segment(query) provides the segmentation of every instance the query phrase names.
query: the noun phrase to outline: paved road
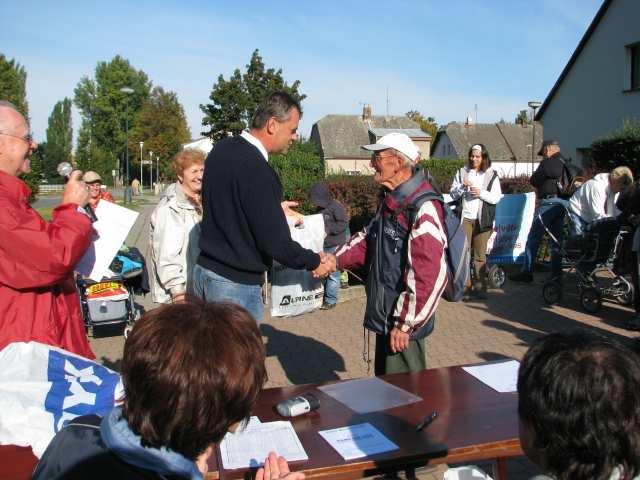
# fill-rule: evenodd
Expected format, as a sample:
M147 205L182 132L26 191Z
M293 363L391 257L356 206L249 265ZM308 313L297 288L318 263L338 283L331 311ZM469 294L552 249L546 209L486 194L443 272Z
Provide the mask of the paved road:
M509 358L520 359L533 339L546 332L585 329L597 332L608 337L627 341L636 336L623 328L624 321L632 314L630 308L606 301L597 315L584 314L580 309L578 297L569 288L561 305L550 307L545 305L541 295L542 277L538 277L536 283L529 285L507 283L503 290L490 291L489 300L482 302L456 303L440 302L435 331L427 341L427 361L430 368ZM364 333L361 322L364 309L363 291L360 286L341 291L341 301L335 309L315 312L294 318L271 318L267 313L261 328L267 349L268 386L279 386L367 376L372 374L363 360ZM98 358L106 364L117 368L122 354L123 340L121 336L91 339L91 343ZM129 244L138 246L147 256L148 216L154 206L148 205L142 208L138 223L129 236ZM525 460L509 461L510 478L529 478L536 470ZM421 471L420 478L442 478L441 470ZM138 299L148 309L153 307L149 299Z

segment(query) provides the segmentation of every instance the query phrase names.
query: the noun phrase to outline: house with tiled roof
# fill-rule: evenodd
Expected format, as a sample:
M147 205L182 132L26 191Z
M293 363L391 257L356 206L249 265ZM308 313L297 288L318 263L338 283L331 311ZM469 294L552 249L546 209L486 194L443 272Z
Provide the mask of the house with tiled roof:
M431 136L420 129L417 123L405 116L374 116L371 112L371 107L365 105L362 115L338 115L334 114L325 116L312 126L310 139L315 142L323 159L326 173L344 173L353 175L368 174L373 174L373 170L370 165L370 153L360 148L362 145L374 143L385 134L395 132L406 133L413 141L420 150L422 158L429 158Z
M539 110L536 119L544 124L546 137L558 140L563 154L577 164L588 165L591 144L596 140L622 128L625 119L640 119L640 0L605 0Z
M502 122L487 124L475 124L469 120L464 123L452 122L441 128L436 135L431 152L431 157L438 158L466 159L471 146L479 143L486 146L493 166L502 177L511 177L526 174L530 175L542 159L537 154L541 147L543 136L543 128L539 123L535 123L535 133L533 124L517 124Z

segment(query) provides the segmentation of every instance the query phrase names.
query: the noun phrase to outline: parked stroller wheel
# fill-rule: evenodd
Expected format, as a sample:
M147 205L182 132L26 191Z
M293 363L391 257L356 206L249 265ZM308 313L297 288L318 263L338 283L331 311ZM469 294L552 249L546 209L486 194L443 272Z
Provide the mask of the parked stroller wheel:
M585 287L581 293L580 298L581 303L582 307L586 312L591 313L596 313L601 307L602 302L602 298L598 290L592 287Z
M551 280L546 282L543 286L542 294L545 302L549 305L553 305L558 303L562 298L562 288L561 284L556 281Z
M487 278L489 285L493 288L502 288L506 280L506 275L504 271L501 266L497 265L492 265L489 269L487 274Z

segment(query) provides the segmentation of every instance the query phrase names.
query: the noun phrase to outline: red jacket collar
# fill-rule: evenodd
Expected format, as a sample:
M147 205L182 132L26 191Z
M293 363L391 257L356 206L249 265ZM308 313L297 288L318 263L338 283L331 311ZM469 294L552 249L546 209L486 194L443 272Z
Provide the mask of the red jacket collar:
M17 177L6 173L7 172L0 171L0 188L5 190L10 198L18 202L22 201L23 202L28 203L28 199L30 198L32 192L25 182L21 180Z

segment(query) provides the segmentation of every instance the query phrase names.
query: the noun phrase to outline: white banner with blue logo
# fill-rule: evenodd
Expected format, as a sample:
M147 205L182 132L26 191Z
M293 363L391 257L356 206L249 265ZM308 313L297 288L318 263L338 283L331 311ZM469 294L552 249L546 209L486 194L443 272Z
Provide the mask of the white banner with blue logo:
M97 363L61 349L34 342L15 342L0 350L0 444L31 445L35 455L39 458L57 431L75 417L94 413L102 416L113 407L115 400L122 397L124 393L120 377L117 373Z
M324 293L322 279L314 279L311 272L289 268L274 261L272 270L271 307L271 317L293 316L303 314L315 310L322 305ZM304 216L304 221L301 226L295 227L293 217L287 217L292 239L299 243L302 247L318 252L322 252L325 235L324 220L322 214Z
M506 194L499 202L496 207L494 230L487 244L487 253L490 264L515 264L522 263L528 234L532 224L535 208L535 196L533 192L522 194Z

